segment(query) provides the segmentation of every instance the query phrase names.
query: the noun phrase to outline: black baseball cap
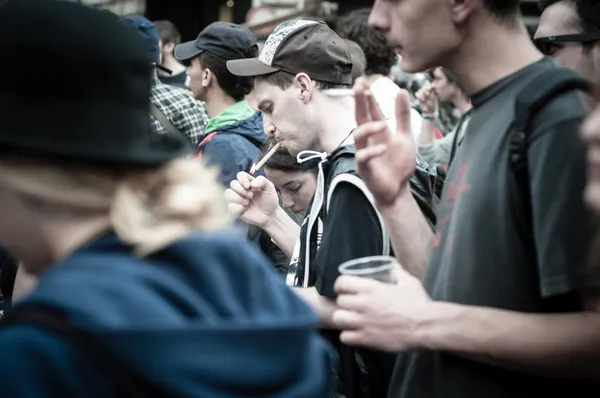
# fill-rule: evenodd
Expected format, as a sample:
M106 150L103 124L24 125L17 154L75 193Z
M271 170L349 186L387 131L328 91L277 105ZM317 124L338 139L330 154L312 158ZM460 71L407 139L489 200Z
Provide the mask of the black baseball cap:
M307 74L313 79L334 84L352 84L352 66L351 55L345 42L330 28L325 23L308 20L292 20L283 23L276 27L273 33L268 37L262 50L257 58L239 59L227 62L227 68L233 74L239 76L259 76L281 71L295 74L303 72Z
M258 47L256 38L248 28L242 25L226 22L217 21L207 26L198 36L196 40L180 44L176 46L174 52L175 58L181 61L186 61L191 59L204 52L208 52L221 59L228 60L243 58L247 57L247 53L254 47Z

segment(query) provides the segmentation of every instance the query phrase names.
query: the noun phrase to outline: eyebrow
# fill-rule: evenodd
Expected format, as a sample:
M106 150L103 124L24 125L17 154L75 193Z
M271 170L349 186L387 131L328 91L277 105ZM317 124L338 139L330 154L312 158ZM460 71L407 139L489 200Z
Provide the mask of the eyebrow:
M283 184L283 187L288 187L288 186L293 184L300 183L300 182L296 180L292 180L290 181L286 182L288 183Z

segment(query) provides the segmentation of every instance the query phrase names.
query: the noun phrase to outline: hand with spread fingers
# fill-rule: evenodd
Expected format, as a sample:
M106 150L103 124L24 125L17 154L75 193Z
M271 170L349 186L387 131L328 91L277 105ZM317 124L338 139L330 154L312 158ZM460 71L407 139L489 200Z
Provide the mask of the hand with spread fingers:
M431 311L433 302L425 290L420 280L414 277L398 266L393 272L395 284L387 284L371 279L345 275L340 276L336 281L334 287L338 295L336 303L339 309L334 312L332 319L336 328L342 330L340 338L344 344L369 347L388 352L399 352L423 348L423 344L419 339L419 327L427 318Z
M274 185L268 180L262 176L254 178L250 174L243 172L239 172L236 179L230 183L230 188L226 190L225 197L229 204L229 210L245 222L259 227L263 229L274 216L279 206L278 196Z
M354 132L356 151L356 160L358 172L374 196L378 206L388 206L394 203L398 196L402 193L408 191L408 182L416 169L416 146L411 130L409 94L404 90L400 92L396 100L396 114L397 130L395 135L390 131L385 121L377 103L364 80L359 79L355 86L356 121L358 126Z

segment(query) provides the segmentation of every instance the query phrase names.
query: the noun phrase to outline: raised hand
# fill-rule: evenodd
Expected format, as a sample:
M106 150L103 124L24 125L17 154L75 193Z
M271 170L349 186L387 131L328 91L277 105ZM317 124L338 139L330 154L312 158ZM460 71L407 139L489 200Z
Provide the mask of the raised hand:
M438 102L435 90L432 84L428 84L428 85L420 89L415 95L419 103L423 115L432 115L436 113L437 109Z
M275 188L273 184L263 176L255 178L244 172L239 172L234 180L230 183L230 188L226 190L225 197L229 204L229 210L245 222L259 227L264 228L273 217L279 206L278 196Z
M395 135L390 131L376 102L364 80L359 79L355 86L356 121L358 126L354 132L357 168L358 172L374 196L379 207L391 206L401 193L408 190L408 181L415 171L416 165L416 146L411 131L409 94L403 90L398 94L396 101L396 116L397 130Z

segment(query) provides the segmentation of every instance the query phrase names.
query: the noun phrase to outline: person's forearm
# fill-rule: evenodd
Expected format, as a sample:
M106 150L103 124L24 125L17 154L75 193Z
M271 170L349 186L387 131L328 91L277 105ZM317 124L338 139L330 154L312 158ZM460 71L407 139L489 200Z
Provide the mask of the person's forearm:
M431 246L434 236L434 234L408 187L397 199L394 205L385 207L377 206L383 217L390 236L395 255L403 268L416 277L422 279L428 260Z
M308 288L298 288L293 288L294 292L306 302L318 314L322 328L333 328L334 326L332 319L333 314L338 307L336 305L334 301L320 295L314 287Z
M552 378L600 378L600 315L596 312L587 312L567 314L526 314L488 308L467 306L447 303L434 303L431 312L427 311L417 333L417 345L425 349L439 351L449 351L487 363L513 370Z
M434 136L435 120L422 119L421 128L418 140L418 146L429 146L433 144L435 140Z
M279 207L275 214L271 219L268 224L263 227L263 228L277 245L285 254L289 258L293 257L293 252L300 232L300 228L297 223L289 217L281 207Z

